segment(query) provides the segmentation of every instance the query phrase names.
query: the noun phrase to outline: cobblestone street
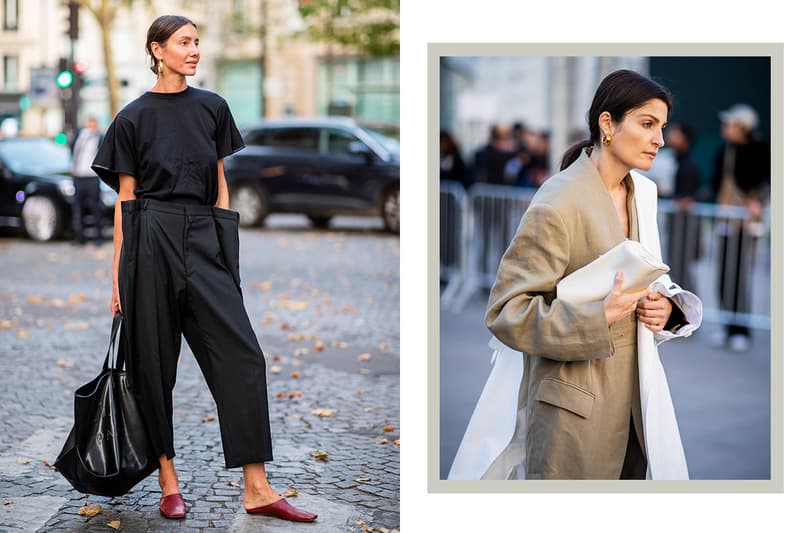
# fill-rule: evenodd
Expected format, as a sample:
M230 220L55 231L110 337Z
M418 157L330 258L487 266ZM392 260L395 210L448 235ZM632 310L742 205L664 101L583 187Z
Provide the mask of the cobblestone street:
M267 361L269 402L275 460L267 465L268 478L278 492L298 493L289 503L320 514L316 523L300 524L247 515L241 504L243 482L241 469L225 470L215 404L187 345L182 348L174 397L175 463L188 509L186 520L166 520L157 512L160 491L155 473L119 499L89 496L75 492L52 466L72 423L72 391L98 374L108 341L111 322L108 307L113 246L109 240L101 247L78 247L66 242L39 244L20 238L0 238L0 401L4 407L0 423L0 531L110 531L115 525L122 531L278 531L357 532L399 528L400 423L399 414L399 238L369 229L312 231L302 228L266 228L241 231L241 275L245 304ZM87 502L103 508L92 518L77 513Z

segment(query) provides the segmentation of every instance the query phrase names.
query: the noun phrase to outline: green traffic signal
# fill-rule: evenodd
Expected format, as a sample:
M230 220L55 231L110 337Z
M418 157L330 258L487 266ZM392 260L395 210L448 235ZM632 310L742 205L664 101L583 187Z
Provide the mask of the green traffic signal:
M60 72L56 78L56 83L59 87L63 89L68 88L72 84L73 78L72 74L69 70L65 70Z

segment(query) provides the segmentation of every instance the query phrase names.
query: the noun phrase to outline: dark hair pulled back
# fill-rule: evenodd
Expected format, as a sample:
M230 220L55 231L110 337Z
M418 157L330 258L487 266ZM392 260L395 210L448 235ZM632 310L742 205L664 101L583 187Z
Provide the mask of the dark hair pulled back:
M170 36L180 28L187 24L191 24L197 28L196 24L186 17L174 15L165 15L159 17L153 21L148 30L147 35L147 41L145 47L147 52L150 57L150 69L158 76L158 61L151 49L151 43L156 41L161 47L165 46Z
M600 83L595 93L587 118L590 134L590 138L572 146L563 154L560 170L565 169L577 159L583 149L592 146L599 146L601 139L601 133L598 122L601 114L606 111L610 114L613 122L620 123L628 112L641 106L651 99L660 99L667 105L668 111L672 109L672 96L666 89L654 81L636 72L622 69L608 74Z

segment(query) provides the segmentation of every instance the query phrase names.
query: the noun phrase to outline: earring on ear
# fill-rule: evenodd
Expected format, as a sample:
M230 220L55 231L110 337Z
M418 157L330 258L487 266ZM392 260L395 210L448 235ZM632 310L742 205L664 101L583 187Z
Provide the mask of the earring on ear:
M602 144L606 146L610 145L612 142L612 136L607 134L604 134L602 138Z
M159 74L163 74L164 67L163 66L163 62L164 61L160 60L158 62L158 72Z

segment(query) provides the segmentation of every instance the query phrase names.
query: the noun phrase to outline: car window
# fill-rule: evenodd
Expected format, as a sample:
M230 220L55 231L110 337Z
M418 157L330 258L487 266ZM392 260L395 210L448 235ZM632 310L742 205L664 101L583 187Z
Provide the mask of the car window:
M309 151L317 151L319 144L319 130L314 128L276 128L261 130L252 133L248 140L249 144L265 146L283 149Z
M323 144L321 152L331 155L342 155L347 156L351 155L350 148L351 143L358 140L355 136L348 132L336 129L326 129L323 138Z
M71 156L69 149L53 142L48 139L34 138L19 138L4 141L0 143L0 157L14 172L31 175L58 174L69 173Z

